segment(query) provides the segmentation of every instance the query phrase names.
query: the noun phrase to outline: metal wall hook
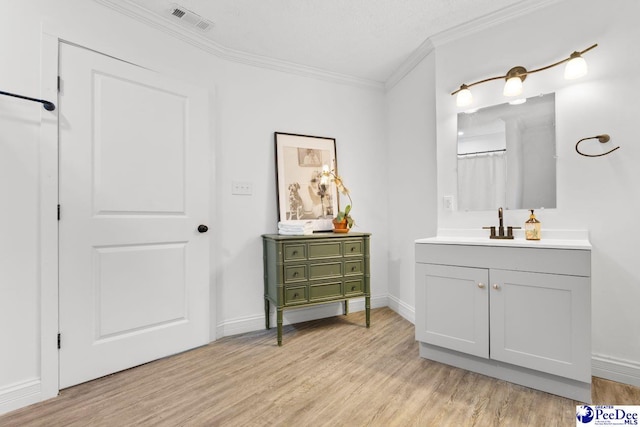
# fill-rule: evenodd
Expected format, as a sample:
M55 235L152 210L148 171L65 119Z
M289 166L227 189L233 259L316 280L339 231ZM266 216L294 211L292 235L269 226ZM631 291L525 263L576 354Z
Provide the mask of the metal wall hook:
M593 137L584 138L580 140L576 143L575 149L577 153L583 156L588 157L599 157L607 155L620 148L620 146L616 147L605 153L592 155L593 154L586 154L580 151L578 147L581 142L586 140L593 139L597 139L601 143L606 143L610 141L610 136L607 134L598 135Z

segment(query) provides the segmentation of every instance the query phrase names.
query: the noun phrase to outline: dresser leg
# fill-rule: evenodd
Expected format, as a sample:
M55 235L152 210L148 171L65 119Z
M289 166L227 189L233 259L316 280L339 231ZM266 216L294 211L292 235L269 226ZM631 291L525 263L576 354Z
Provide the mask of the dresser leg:
M344 315L348 315L349 313L349 302L350 301L346 300L344 302Z
M279 308L277 310L277 340L278 346L282 346L282 336L283 316L283 309Z
M270 308L269 301L266 297L265 299L265 322L267 331L269 328L270 330L270 319L269 312Z
M365 298L365 303L366 323L366 327L369 328L370 326L370 298L371 297L367 296Z

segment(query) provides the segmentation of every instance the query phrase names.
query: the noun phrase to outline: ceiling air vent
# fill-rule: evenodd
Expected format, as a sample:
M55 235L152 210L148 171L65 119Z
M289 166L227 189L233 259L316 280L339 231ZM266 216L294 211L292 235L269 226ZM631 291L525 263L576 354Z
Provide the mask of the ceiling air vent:
M195 28L203 32L207 31L213 26L213 22L204 18L201 16L177 4L173 3L169 10L170 15L175 19L180 21L184 27Z

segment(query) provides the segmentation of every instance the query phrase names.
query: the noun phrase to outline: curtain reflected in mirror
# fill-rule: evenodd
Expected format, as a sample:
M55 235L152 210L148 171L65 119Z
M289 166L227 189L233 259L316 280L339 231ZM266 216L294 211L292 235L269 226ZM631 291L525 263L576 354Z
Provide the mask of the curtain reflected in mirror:
M508 209L556 208L555 94L548 94L469 112L458 114L458 146L457 151L458 209L462 211L492 210L501 207Z
M492 210L496 206L506 206L506 157L504 151L492 153L467 155L458 157L458 174L459 196L458 208L463 211L474 210Z

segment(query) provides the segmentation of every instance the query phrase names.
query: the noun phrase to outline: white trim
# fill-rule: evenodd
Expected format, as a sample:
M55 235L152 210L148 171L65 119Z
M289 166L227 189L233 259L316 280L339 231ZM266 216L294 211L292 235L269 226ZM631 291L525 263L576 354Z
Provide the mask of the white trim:
M389 308L396 312L405 319L415 325L415 308L404 302L392 295L388 295L388 304Z
M297 309L288 309L283 312L283 325L287 325L341 315L343 314L342 307L342 302L336 302L307 307L301 307ZM263 313L260 314L237 318L226 321L217 326L217 338L235 335L265 329L265 318ZM365 311L364 298L363 298L349 300L349 312ZM388 306L388 295L376 296L371 298L371 308L378 308ZM270 315L270 323L271 329L274 329L276 324L275 312L272 305Z
M445 44L461 39L519 17L530 14L535 11L566 0L540 0L535 2L520 2L464 23L445 30L430 37L432 42L435 47L439 47Z
M390 90L417 66L425 58L435 50L435 47L431 40L432 39L427 39L415 50L411 54L391 75L387 80L385 84L385 90Z
M32 379L19 383L0 389L0 415L43 400L40 397L42 393L42 385L40 379Z
M613 381L631 385L636 387L640 387L640 364L636 362L625 360L603 355L593 354L592 357L592 375Z
M163 18L145 9L129 0L93 0L104 6L168 34L193 46L223 59L257 67L299 75L337 83L380 90L384 89L383 82L351 76L314 67L307 66L249 53L243 52L226 47L198 34L187 31L168 19Z

